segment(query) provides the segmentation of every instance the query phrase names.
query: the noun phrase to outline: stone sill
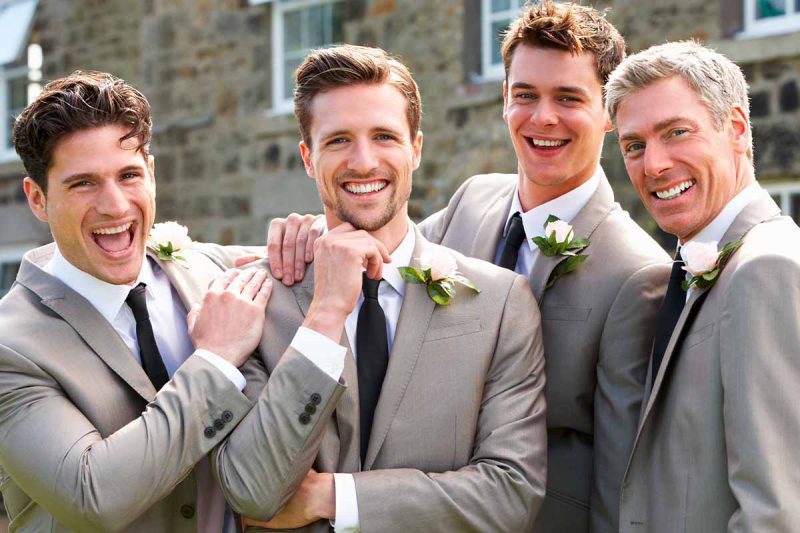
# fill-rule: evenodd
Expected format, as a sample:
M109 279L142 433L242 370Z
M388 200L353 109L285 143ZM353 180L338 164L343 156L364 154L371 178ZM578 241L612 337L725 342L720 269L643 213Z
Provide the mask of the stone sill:
M796 32L786 34L755 38L744 37L737 40L728 40L708 41L707 45L739 64L747 64L764 62L800 56L800 35Z
M472 108L497 104L503 101L502 94L503 80L492 80L481 82L471 83L463 85L458 88L454 97L450 99L446 105L448 110L456 110L466 108Z

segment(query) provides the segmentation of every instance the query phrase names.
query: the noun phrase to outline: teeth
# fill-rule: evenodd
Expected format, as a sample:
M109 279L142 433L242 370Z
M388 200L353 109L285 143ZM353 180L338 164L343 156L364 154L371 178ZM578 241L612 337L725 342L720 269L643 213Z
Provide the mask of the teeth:
M663 191L655 191L656 196L660 199L672 199L680 195L680 194L694 185L694 180L687 180L670 189Z
M344 187L347 191L356 194L364 194L379 191L386 187L387 183L383 182L361 183L354 183L347 183Z
M105 228L93 230L93 234L104 234L108 235L121 233L128 230L132 226L132 221L123 225L118 226L109 228Z
M562 146L567 143L567 141L561 140L546 140L531 138L531 141L534 146L541 147L555 147Z

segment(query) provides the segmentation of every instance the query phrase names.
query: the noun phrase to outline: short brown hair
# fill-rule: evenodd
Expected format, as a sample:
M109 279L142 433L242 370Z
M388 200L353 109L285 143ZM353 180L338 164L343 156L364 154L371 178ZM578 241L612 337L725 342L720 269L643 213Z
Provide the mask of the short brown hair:
M307 146L311 147L310 130L312 118L311 113L311 102L317 94L340 87L362 84L391 84L403 94L407 102L407 118L412 139L416 136L420 126L422 109L419 89L407 67L381 49L352 45L342 45L328 48L313 50L296 70L296 88L294 96L294 107L302 138Z
M610 74L625 57L625 45L624 38L606 18L606 13L593 8L570 3L556 4L551 0L544 0L528 6L518 19L512 22L505 34L501 49L507 79L514 50L521 44L533 47L549 48L567 51L574 55L584 52L591 52L595 57L597 74L601 84L605 84Z
M139 143L136 149L147 155L152 128L149 104L142 93L122 80L107 73L91 71L75 71L69 76L55 80L47 84L40 95L22 111L15 121L12 138L17 153L20 157L28 174L46 194L47 188L47 173L52 164L53 153L58 142L65 137L77 131L110 125L121 125L129 128L128 133L120 138L120 142L135 137Z

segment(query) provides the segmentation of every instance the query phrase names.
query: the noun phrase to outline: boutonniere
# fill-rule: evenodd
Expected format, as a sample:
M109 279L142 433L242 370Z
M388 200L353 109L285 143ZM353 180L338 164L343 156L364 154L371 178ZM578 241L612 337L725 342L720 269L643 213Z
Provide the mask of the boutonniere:
M419 259L420 268L408 266L397 267L401 277L408 283L422 284L426 285L428 295L437 305L449 305L456 292L456 284L461 284L480 294L479 288L471 281L458 272L455 257L449 252L440 248L435 248L422 253Z
M742 239L724 245L721 251L717 251L718 242L714 241L706 243L698 242L690 242L681 247L680 254L685 264L683 269L691 274L691 278L682 282L683 291L688 291L692 286L702 289L710 288L714 284L732 255L742 244Z
M192 243L191 239L188 235L188 228L173 221L154 224L148 236L147 245L162 261L175 261L188 269L189 265L183 253Z
M563 256L567 259L559 263L554 270L550 280L544 289L549 289L561 277L573 271L589 257L585 254L578 254L579 251L587 247L591 242L587 239L575 239L573 227L568 223L551 214L545 222L544 227L546 237L532 237L533 242L545 256Z

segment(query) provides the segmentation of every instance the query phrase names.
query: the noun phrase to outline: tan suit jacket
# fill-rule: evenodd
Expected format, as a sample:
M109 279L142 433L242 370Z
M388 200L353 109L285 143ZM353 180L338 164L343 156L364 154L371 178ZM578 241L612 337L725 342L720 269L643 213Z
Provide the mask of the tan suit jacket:
M745 239L711 289L693 291L674 330L646 404L633 451L623 483L621 502L621 532L796 532L800 524L800 462L797 442L800 435L800 418L796 412L800 395L800 229L787 217L781 217L778 207L764 190L759 197L744 208L719 244Z
M555 267L564 258L539 255L528 280L541 310L547 377L548 474L546 499L532 531L541 532L610 532L618 529L618 497L620 485L636 430L654 330L654 319L664 294L670 270L669 256L615 203L610 185L603 175L596 192L572 222L576 238L590 238L590 244L583 252L590 257L572 273L559 279L549 290L543 291ZM519 176L492 174L472 177L455 193L447 208L421 223L421 231L432 240L474 257L493 262L502 236Z
M342 377L349 385L328 424L315 466L319 471L354 473L362 533L387 532L521 531L536 511L544 494L545 464L545 415L542 347L537 308L522 277L456 253L459 270L482 289L479 295L460 287L450 307L436 306L429 298L423 285L407 284L388 367L375 417L364 466L359 464L358 383L355 362L344 334L341 343L349 348ZM267 370L273 369L301 323L313 297L314 271L310 269L301 283L288 289L277 282L268 309L266 328L260 350ZM262 497L252 490L260 475L255 467L252 476L222 484L233 508L247 515L257 510L252 501ZM413 257L418 258L425 248L433 246L418 233ZM319 521L302 531L329 531L329 521ZM248 389L257 379L248 375ZM254 518L268 518L270 514L262 513Z
M12 531L80 531L197 532L197 472L194 468L251 410L253 404L215 367L199 357L189 357L157 396L150 380L115 330L86 300L41 269L52 256L53 244L26 253L15 285L0 303L0 484ZM259 398L250 416L261 415L264 425L271 428L285 418L295 419L294 406L308 397L292 378L303 375L308 388L320 391L323 407L335 399L333 380L303 365L304 359L289 357L284 379L276 380L269 393L285 401L276 407ZM187 308L199 299L212 279L220 272L219 266L202 252L187 252L191 270L170 262L159 263ZM291 443L299 448L316 445L311 427L298 425Z

